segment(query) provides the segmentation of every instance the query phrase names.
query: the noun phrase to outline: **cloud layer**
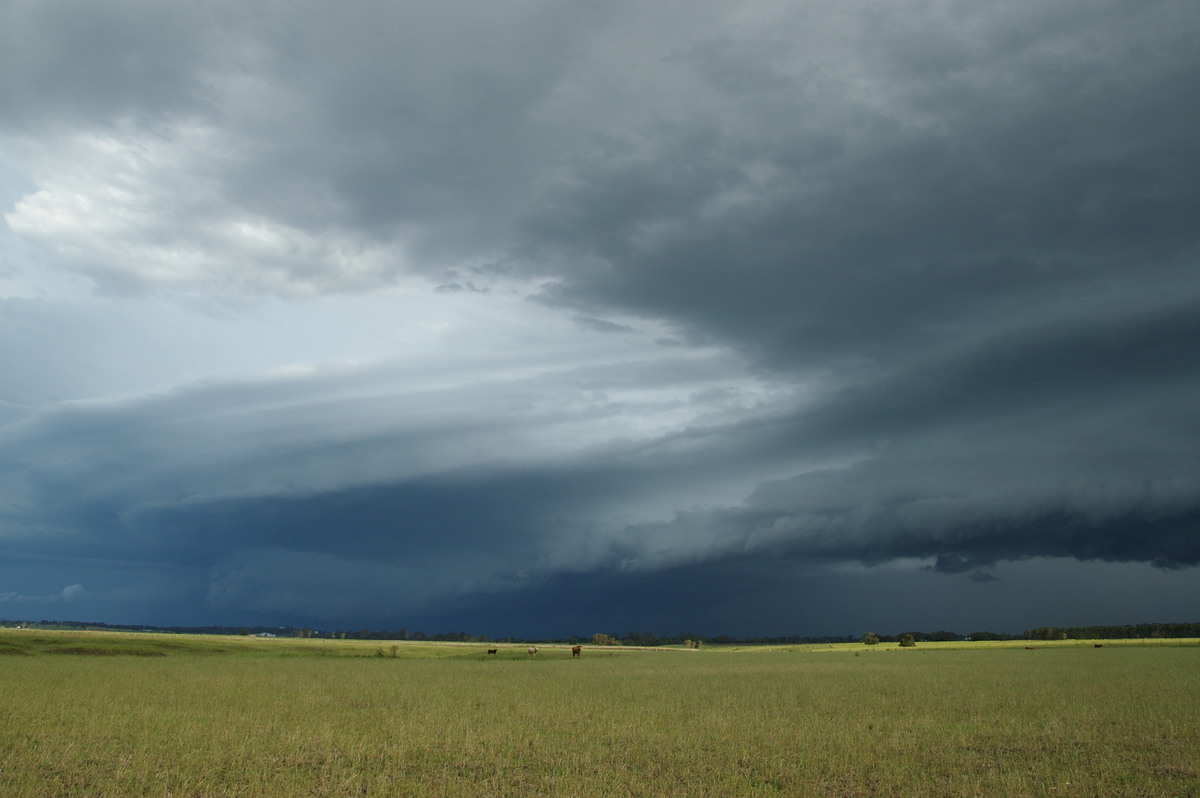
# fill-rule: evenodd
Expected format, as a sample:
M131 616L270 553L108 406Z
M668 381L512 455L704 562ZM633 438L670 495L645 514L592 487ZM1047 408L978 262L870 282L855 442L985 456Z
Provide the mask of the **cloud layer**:
M709 632L853 632L887 604L919 626L1140 622L1113 617L1102 586L1118 573L1161 601L1128 604L1166 620L1191 620L1200 604L1178 602L1200 563L1200 286L1197 10L1189 3L1072 2L1004 7L945 4L615 4L580 9L542 2L262 7L15 2L2 11L0 113L0 537L0 598L11 605L64 604L116 620L466 626L498 634L624 631L609 624ZM1044 616L1006 590L1045 597Z

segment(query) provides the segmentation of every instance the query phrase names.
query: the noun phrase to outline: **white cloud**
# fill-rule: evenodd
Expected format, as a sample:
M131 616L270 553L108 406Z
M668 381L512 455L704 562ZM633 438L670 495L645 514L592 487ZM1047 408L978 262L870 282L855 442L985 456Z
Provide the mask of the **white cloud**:
M147 131L127 121L111 132L75 132L51 141L17 141L15 147L26 152L31 175L39 189L20 198L4 218L11 230L46 247L63 266L94 279L103 288L117 292L166 291L185 296L197 293L230 300L242 295L275 294L305 296L330 292L355 291L388 285L405 271L407 259L402 241L373 240L331 224L321 229L302 229L242 207L223 182L222 171L238 171L237 163L246 156L231 133L201 122L181 122Z

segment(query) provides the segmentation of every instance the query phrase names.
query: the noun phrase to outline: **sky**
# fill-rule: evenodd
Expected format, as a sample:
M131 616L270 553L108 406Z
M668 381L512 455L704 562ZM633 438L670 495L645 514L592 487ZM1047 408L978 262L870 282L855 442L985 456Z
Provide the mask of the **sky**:
M197 3L0 0L0 618L168 625L268 625L444 631L533 638L641 631L746 637L976 630L1200 620L1200 14L1196 2L1095 0L1050 2L552 2L548 1Z

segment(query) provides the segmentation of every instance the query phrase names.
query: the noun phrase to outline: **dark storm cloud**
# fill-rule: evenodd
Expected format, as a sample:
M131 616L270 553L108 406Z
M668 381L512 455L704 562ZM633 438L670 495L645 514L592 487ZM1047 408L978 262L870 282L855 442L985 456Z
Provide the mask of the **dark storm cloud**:
M701 335L724 334L741 341L769 367L821 374L827 384L843 383L824 406L769 425L764 444L861 458L860 465L788 479L749 498L746 509L682 517L672 524L681 537L698 526L722 527L746 548L776 542L784 552L880 561L907 556L979 561L1046 555L1197 564L1195 448L1188 431L1196 429L1200 280L1196 279L1197 110L1187 97L1200 83L1200 68L1177 24L1195 30L1195 14L1176 5L1165 18L1124 4L1070 14L1016 12L1024 29L988 12L960 9L928 30L905 25L857 56L878 90L874 96L819 97L814 83L781 75L771 53L710 41L687 55L716 94L744 113L737 121L661 128L651 147L582 163L575 182L564 186L536 229L590 269L566 275L546 300L594 307L612 304L670 314ZM748 117L757 139L742 135Z
M400 333L385 323L344 333L328 322L288 355L222 371L210 353L199 377L120 355L141 329L103 321L131 304L78 315L68 304L2 299L0 357L10 385L0 390L0 515L5 553L31 564L53 544L130 574L150 562L181 570L194 606L299 618L464 617L538 612L556 594L559 629L596 620L598 602L631 627L689 617L715 624L745 623L785 595L793 617L829 605L835 569L917 561L911 571L975 596L1040 568L1041 558L1181 569L1200 564L1200 355L1200 239L1200 62L1193 53L1200 15L1194 4L1113 2L1037 4L615 4L581 9L552 3L362 3L266 7L9 3L1 26L0 134L24 183L4 218L30 251L112 293L167 298L222 314L277 296L296 314L287 330L251 326L255 348L303 329L319 301L349 294L396 299L380 316L419 315L418 291L442 304ZM372 341L367 366L316 366L315 343L347 334ZM31 597L120 595L115 575L101 590L73 570L67 583L0 592ZM417 340L438 341L409 367L379 361ZM420 338L414 329L463 330L460 337ZM0 277L36 273L24 260Z
M843 452L856 458L851 466L808 473L760 487L741 510L717 523L746 530L743 537L795 553L879 562L898 557L937 557L939 571L964 570L971 564L1035 556L1059 556L1152 562L1161 565L1196 565L1200 556L1200 494L1194 476L1198 463L1194 433L1200 426L1200 365L1189 342L1197 338L1197 307L1189 304L1149 318L1124 318L1074 329L1035 330L988 349L835 392L825 404L765 427L763 446Z
M269 613L289 610L327 619L439 601L464 592L507 591L558 572L611 566L634 543L613 541L610 515L639 502L653 505L669 494L691 495L703 481L718 481L737 464L691 460L688 453L633 433L614 439L610 426L629 416L644 424L656 414L711 412L740 401L736 389L710 390L714 374L725 375L729 364L668 361L560 365L556 371L545 365L521 378L495 362L448 373L444 381L428 370L416 375L397 368L337 369L240 382L198 384L157 396L58 404L6 428L0 436L0 467L11 476L0 496L4 548L11 562L35 556L53 541L69 541L70 556L119 570L155 562L166 568L211 568L207 604ZM690 385L697 396L648 400L640 394ZM490 383L480 378L489 367L497 375Z
M966 35L955 26L980 20L942 20L929 32L903 28L913 47L888 48L891 37L874 38L855 56L878 89L865 98L847 81L844 94L828 97L811 80L780 76L771 52L737 51L736 67L775 74L774 81L722 81L723 58L704 51L693 55L708 89L740 116L736 122L708 115L656 129L650 145L618 147L581 162L534 225L538 237L561 242L564 262L590 263L590 268L567 274L550 298L571 303L611 303L669 313L701 330L738 336L776 362L796 364L867 358L884 364L957 334L983 335L1042 317L1074 316L1095 301L1114 301L1146 280L1193 293L1194 220L1200 207L1194 174L1200 116L1188 97L1200 78L1188 41L1156 14L1125 6L1078 14L1070 30L1043 30L1035 24L1008 43L1011 28ZM956 60L935 69L926 50L956 49Z

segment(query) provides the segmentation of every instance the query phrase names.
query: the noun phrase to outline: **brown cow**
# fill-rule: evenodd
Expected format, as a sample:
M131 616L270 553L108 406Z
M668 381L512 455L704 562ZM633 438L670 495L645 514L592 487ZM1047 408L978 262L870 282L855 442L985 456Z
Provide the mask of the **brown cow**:
M571 648L572 658L581 657L582 646L580 645L576 645Z
M497 654L498 649L492 648L494 649L489 649L487 650L487 654L492 655Z

